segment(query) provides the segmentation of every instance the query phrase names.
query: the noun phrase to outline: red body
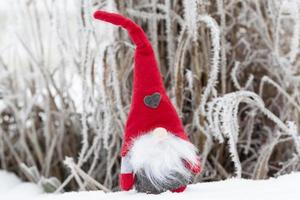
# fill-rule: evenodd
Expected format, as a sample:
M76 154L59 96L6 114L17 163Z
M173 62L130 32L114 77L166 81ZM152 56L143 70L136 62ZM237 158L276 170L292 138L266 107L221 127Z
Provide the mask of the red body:
M188 138L185 133L180 119L175 109L166 93L154 53L152 47L143 30L135 23L129 19L118 14L101 11L96 11L94 15L95 18L123 27L127 30L131 39L136 45L134 60L134 75L133 92L131 108L129 114L125 129L124 138L121 155L124 157L130 148L133 139L158 127L162 127L179 137L188 141ZM160 102L157 108L151 108L145 105L144 100L145 97L153 94L158 92L161 96Z
M164 128L169 132L185 140L189 140L185 132L181 121L175 109L167 95L164 87L163 82L152 47L144 32L141 27L129 19L119 14L101 11L97 11L93 14L95 18L104 21L120 26L127 30L131 39L136 45L134 60L134 77L132 102L125 129L124 138L121 154L122 158L126 155L130 148L134 139L141 135L151 131L158 127ZM133 187L134 181L134 177L133 173L124 173L120 175L120 185L122 189L129 190ZM160 96L160 100L157 107L150 107L145 104L145 98L158 93ZM192 172L196 173L200 171L200 162L198 167L192 166L186 163L186 167L190 169ZM173 192L180 192L184 190L185 186L177 189Z

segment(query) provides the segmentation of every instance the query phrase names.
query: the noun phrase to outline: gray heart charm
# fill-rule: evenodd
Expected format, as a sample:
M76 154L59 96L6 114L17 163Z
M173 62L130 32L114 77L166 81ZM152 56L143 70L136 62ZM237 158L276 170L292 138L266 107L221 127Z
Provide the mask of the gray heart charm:
M154 109L158 107L161 99L161 97L160 93L156 92L151 95L145 96L144 99L144 104L149 107Z

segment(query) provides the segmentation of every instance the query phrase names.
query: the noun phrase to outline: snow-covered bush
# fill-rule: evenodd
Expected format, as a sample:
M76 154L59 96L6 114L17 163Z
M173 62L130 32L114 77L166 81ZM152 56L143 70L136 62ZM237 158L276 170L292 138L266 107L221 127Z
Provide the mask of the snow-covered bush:
M183 120L185 128L193 143L198 146L202 155L203 172L194 182L225 179L236 175L241 177L259 179L282 174L300 169L299 155L300 151L299 133L300 113L300 57L299 53L300 25L300 3L296 0L267 0L263 1L243 0L232 1L214 0L186 0L182 1L162 0L130 0L126 1L104 0L66 0L62 1L40 0L21 1L11 0L6 2L6 6L1 4L0 23L3 27L0 38L0 167L15 172L23 178L42 185L47 192L70 190L89 190L100 189L106 191L118 190L117 180L120 166L119 152L122 140L122 134L131 99L133 54L134 49L125 32L107 24L92 19L93 10L100 9L120 12L138 22L148 34L156 53L168 92Z

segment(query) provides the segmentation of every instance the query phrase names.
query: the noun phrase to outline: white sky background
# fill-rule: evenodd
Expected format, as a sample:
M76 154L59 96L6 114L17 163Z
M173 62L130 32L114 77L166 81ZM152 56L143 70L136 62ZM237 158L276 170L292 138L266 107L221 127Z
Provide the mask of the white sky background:
M31 2L28 0L0 0L0 28L1 26L0 33L0 51L7 46L10 40L11 36L11 34L16 26L18 18L18 13L27 2ZM62 1L56 1L56 5L61 11L65 11L65 10L69 13L76 12L76 6L75 2L79 2L78 1L70 0L64 0ZM38 0L37 8L41 15L46 12L45 7L46 9L45 2L49 7L51 0L40 0L39 2Z
M10 63L9 66L11 72L18 71L17 75L25 77L30 75L30 71L25 67L28 62L28 54L20 44L18 37L19 35L30 48L34 46L34 41L37 37L32 34L30 22L36 18L28 14L28 0L0 0L0 54L5 63ZM49 3L53 0L37 0L37 14L41 21L47 17L47 9L51 10L52 9L67 20L66 20L61 23L67 23L72 31L76 26L74 14L79 12L76 9L81 7L75 4L81 1L69 0L59 0L55 1L55 4ZM49 19L45 23L41 22L41 33L43 38L44 44L49 44L47 52L47 63L51 63L46 67L52 67L57 66L59 61L56 57L55 51L57 43L47 41L54 41L56 37L54 34L53 27L49 27ZM73 73L72 67L67 69L71 71L67 81L73 83L71 90L75 90L71 93L78 97L76 99L79 101L75 103L79 105L81 104L81 82L77 80ZM30 9L33 8L31 4ZM1 101L0 103L0 110L1 108Z
M0 49L4 48L3 47L4 39L6 37L8 22L8 14L10 9L8 5L9 2L13 0L0 0L0 25L1 29L0 34Z
M74 45L78 50L83 42L82 38L83 36L81 26L79 26L78 17L80 12L81 0L56 0L53 4L53 0L35 0L37 8L37 15L34 15L34 4L27 4L33 1L27 0L0 0L0 54L5 63L9 63L9 72L17 72L16 74L18 80L23 80L23 77L30 77L36 74L31 74L27 67L31 57L21 44L22 39L26 46L32 51L36 58L40 58L41 56L36 45L38 39L36 30L36 24L34 20L38 19L42 22L40 26L41 39L44 45L44 55L45 67L49 67L52 72L54 68L61 65L60 63L63 56L67 63L71 62L72 56L77 55L70 50L65 55L57 55L58 35L63 38L70 45ZM66 71L64 74L66 78L66 82L71 84L70 93L75 102L76 106L80 112L82 101L82 87L81 78L72 64L66 64ZM113 40L113 32L116 28L109 24L94 20L92 20L95 26L97 36L101 45L93 46L96 50L101 48ZM52 22L47 15L47 9L52 11L54 18ZM108 4L106 10L112 10ZM59 82L59 75L54 79ZM66 34L68 29L70 36ZM61 72L56 74L62 74ZM42 84L40 87L43 88ZM100 60L100 52L99 57Z

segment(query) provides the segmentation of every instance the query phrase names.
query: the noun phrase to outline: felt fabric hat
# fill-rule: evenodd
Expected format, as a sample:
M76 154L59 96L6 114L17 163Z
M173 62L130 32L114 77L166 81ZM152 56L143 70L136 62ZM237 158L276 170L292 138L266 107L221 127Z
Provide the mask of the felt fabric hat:
M118 14L101 11L97 11L93 14L95 18L104 21L120 26L127 30L131 39L136 46L134 60L134 76L132 101L130 110L126 124L123 144L121 152L121 156L125 156L130 149L132 143L137 137L147 133L158 127L164 128L169 132L185 140L189 140L185 132L181 121L175 109L166 93L153 49L142 28L129 19Z

